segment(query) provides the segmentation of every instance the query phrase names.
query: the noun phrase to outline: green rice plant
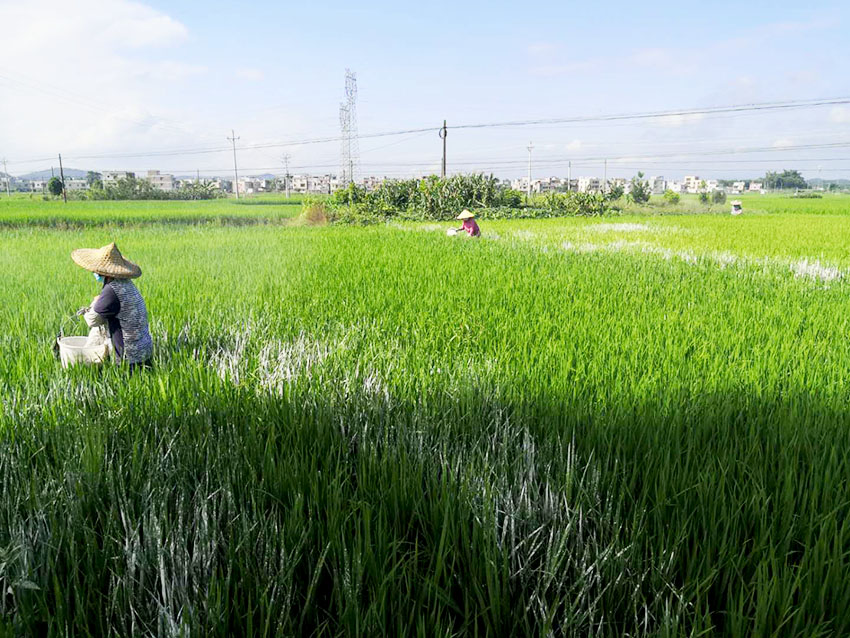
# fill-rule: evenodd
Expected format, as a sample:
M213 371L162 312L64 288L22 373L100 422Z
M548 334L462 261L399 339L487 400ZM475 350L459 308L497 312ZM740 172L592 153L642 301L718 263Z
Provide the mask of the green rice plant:
M782 259L834 259L839 269L849 266L841 215L674 216L491 221L479 242L448 239L439 224L404 223L364 227L155 223L188 214L185 202L154 210L136 202L121 211L146 223L108 225L108 210L87 209L93 220L72 230L41 226L35 207L4 210L17 224L0 231L0 545L0 630L10 635L279 635L830 636L850 633L850 462L846 407L850 386L845 279L798 276ZM148 305L156 347L154 369L130 376L116 367L61 369L49 350L59 322L96 293L92 278L69 262L71 249L114 241L145 269L138 285ZM746 259L717 261L721 246Z

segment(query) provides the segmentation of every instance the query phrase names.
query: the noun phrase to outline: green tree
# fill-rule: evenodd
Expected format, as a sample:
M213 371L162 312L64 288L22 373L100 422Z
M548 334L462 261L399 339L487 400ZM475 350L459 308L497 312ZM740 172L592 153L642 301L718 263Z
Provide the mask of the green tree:
M710 198L708 193L703 190L699 194L698 199L699 197L699 202L703 204L707 204L710 202Z
M785 170L780 173L776 172L767 172L763 181L766 188L775 189L792 189L796 188L803 189L809 187L806 181L802 176L798 170Z
M64 187L62 180L56 177L52 177L49 181L47 186L49 193L55 197L57 197L62 194Z
M643 179L644 173L639 171L636 176L631 179L631 186L630 197L632 201L638 204L645 203L649 201L651 194L651 190L648 181Z
M89 187L102 187L102 177L101 173L93 171L88 171L86 175L86 181Z
M711 199L712 203L717 204L726 204L727 196L725 192L721 190L714 190L711 194Z

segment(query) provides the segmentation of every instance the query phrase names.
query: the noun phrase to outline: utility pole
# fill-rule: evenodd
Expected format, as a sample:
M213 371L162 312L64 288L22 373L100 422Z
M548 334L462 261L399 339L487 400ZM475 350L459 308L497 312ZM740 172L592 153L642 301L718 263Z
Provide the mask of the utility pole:
M605 159L604 162L603 183L602 187L603 193L607 193L607 159Z
M67 204L67 199L64 174L62 162L61 153L57 155L58 157L60 165L60 177L62 185L62 191L64 203Z
M530 141L527 147L528 153L528 163L527 186L527 200L530 200L531 194L531 164L533 145Z
M288 200L290 196L289 175L289 162L291 155L287 153L282 156L282 157L285 168L284 182L285 188L286 197Z
M237 164L236 149L235 142L240 138L235 136L234 130L232 128L231 135L227 139L232 142L234 163L234 173L235 177L234 184L234 189L237 201L239 199L238 180L238 173Z
M4 158L3 161L4 172L6 184L7 197L11 197L10 188L10 177L8 173L7 168L6 158Z
M199 169L196 169L196 184L200 184L200 178Z
M446 177L446 143L447 131L446 120L444 119L443 126L438 135L442 138L443 145L442 143L442 155L441 176L444 180Z
M567 190L571 192L571 162L572 161L568 160L568 186Z

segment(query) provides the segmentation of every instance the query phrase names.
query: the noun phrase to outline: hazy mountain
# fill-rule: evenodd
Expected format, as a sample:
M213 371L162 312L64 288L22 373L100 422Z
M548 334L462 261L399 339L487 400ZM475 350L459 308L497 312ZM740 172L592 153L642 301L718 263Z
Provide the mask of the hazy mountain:
M28 173L17 177L16 179L25 180L37 180L48 179L53 175L54 175L59 178L60 174L59 166L53 168L53 174L52 174L50 169ZM66 178L85 178L87 174L87 170L68 168L64 168L64 174Z

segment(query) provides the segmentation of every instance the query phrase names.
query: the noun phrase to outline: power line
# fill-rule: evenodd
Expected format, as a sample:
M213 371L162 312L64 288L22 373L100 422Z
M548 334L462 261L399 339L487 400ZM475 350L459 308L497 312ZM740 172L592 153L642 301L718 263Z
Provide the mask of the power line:
M745 104L714 107L605 115L579 116L559 118L520 120L485 123L473 123L456 125L446 128L457 129L504 128L553 124L622 121L708 114L787 110L792 109L804 109L846 104L850 104L850 97L833 98L779 102ZM146 151L142 152L93 154L89 155L75 155L72 159L111 159L220 153L231 149L227 147L199 147L195 148ZM240 146L240 150L246 150L320 144L343 141L343 136L329 136L296 140L258 143ZM439 131L443 128L432 126L359 135L358 138L375 138ZM27 163L47 160L48 158L36 160L18 160L14 163Z
M650 112L568 117L560 118L521 120L486 123L463 124L450 127L456 129L485 128L496 128L571 123L605 121L648 119L722 113L737 113L749 111L767 111L796 109L835 105L850 104L850 97L831 98L758 103Z

